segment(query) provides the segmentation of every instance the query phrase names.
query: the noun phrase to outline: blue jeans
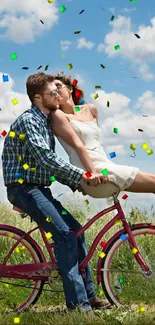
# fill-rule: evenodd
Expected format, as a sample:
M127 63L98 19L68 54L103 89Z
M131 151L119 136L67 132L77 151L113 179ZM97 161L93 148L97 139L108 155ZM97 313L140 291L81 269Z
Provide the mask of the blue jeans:
M83 226L62 206L60 202L53 198L50 188L34 184L23 184L7 187L7 197L10 203L24 210L37 224L39 226L43 228L45 232L51 232L54 243L54 250L57 261L60 274L62 279L67 308L72 309L76 308L76 307L84 309L88 311L92 309L88 301L96 296L89 266L87 265L85 269L86 273L86 277L84 280L78 270L78 265L84 258L87 254L85 236L83 233L77 240L75 233ZM51 222L45 221L50 215L52 218ZM62 214L62 210L67 211L67 214Z

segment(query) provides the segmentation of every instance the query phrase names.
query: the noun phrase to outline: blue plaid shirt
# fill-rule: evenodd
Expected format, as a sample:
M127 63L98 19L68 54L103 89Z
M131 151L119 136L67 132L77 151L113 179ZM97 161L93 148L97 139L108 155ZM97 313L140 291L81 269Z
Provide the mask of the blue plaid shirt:
M38 108L32 104L32 107L20 115L10 126L10 130L5 138L2 156L2 162L4 185L16 182L22 183L24 181L27 183L32 183L41 184L46 186L50 186L54 180L68 186L75 192L80 186L80 181L84 170L70 164L59 158L55 152L55 139L52 131L49 117ZM10 133L11 130L14 133Z

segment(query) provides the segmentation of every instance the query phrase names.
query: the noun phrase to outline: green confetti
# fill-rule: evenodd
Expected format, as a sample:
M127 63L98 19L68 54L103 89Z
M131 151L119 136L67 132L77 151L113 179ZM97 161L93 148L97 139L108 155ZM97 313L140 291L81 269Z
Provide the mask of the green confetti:
M96 89L101 89L101 86L95 86Z
M61 6L60 8L60 12L65 12L66 11L66 7L65 6Z
M101 172L104 176L109 174L109 171L106 169L102 170Z
M130 2L136 2L136 0L130 0Z
M69 65L68 63L68 68L70 71L73 67L71 63Z
M111 20L111 21L115 19L113 18L116 16L112 15Z
M55 177L53 176L51 176L50 179L52 182L56 181Z
M75 110L76 112L80 111L80 107L79 106L75 106Z
M67 213L67 211L66 210L62 210L62 215L66 215Z
M118 133L118 128L114 128L114 133Z
M119 280L120 284L122 284L126 281L125 280L124 278L120 278Z
M119 50L120 49L120 45L116 45L115 48L115 50Z
M18 59L17 58L17 54L16 53L12 53L10 56L12 60Z

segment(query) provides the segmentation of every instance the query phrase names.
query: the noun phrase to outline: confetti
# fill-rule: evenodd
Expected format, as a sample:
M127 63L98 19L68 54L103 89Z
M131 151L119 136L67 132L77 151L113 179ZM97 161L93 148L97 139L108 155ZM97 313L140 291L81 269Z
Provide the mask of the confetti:
M88 179L89 178L93 175L89 172L86 172L85 175Z
M68 68L70 71L73 67L71 63L69 65L68 63Z
M38 67L37 70L41 69L42 67L42 65Z
M41 20L39 21L43 24L45 23Z
M20 318L16 317L14 319L14 324L19 324L20 322Z
M49 231L47 234L46 232L46 238L49 239L53 236L52 235Z
M17 55L18 54L14 53L10 55L11 59L13 60L17 59Z
M124 278L120 278L119 280L120 284L122 284L126 281L125 280Z
M82 14L85 10L82 10L82 12L81 10L79 14Z
M56 181L55 177L53 176L51 176L50 179L52 182Z
M105 176L109 174L109 173L108 169L105 169L100 172Z
M52 0L48 0L48 3L52 3L54 1Z
M120 49L120 45L116 45L115 48L115 50L119 50Z
M48 69L49 65L46 65L45 70L46 72Z
M102 291L100 291L99 294L100 297L103 297L104 296L104 292Z
M106 67L102 64L100 64L100 68L101 66L104 70L105 68Z
M72 82L72 85L77 85L78 81L79 80L74 79Z
M21 68L24 70L28 70L30 68L26 67Z
M121 221L120 220L116 220L114 224L117 225L121 225Z
M142 146L142 147L144 150L148 149L149 145L147 143L143 143Z
M114 128L113 131L113 132L117 134L118 132L118 128Z
M125 194L122 196L122 200L123 198L124 200L128 198L128 196L129 195Z
M90 201L86 200L83 202L87 205L90 203L88 202Z
M110 20L113 21L115 16L113 14Z
M130 145L130 149L135 150L136 150L137 146L136 148L136 145L132 144Z
M134 34L138 39L141 38L138 34Z
M80 111L80 107L79 106L75 106L75 110L76 112Z
M82 32L80 31L75 31L74 34L78 34Z
M84 100L82 99L80 99L79 102L80 105L84 104Z
M145 132L141 129L138 129L138 131L143 132Z
M133 248L132 251L133 254L135 254L139 251L135 248Z
M110 107L110 103L111 102L107 101L107 107Z
M116 153L114 152L112 152L108 155L110 155L110 158L112 158L116 157Z
M18 104L18 101L15 97L12 101L12 102L14 105Z
M99 257L103 258L107 255L103 252L101 252L99 255Z
M75 93L75 97L80 97L81 95L81 91L78 89L76 89Z
M60 12L65 12L66 11L66 7L65 6L61 6L60 8Z
M62 210L62 215L67 215L68 212L66 210Z
M5 82L9 81L9 79L8 75L3 75L3 82Z
M96 89L101 89L101 86L95 86Z
M137 313L144 312L145 310L145 308L143 306L137 309Z
M101 242L100 245L102 247L104 247L106 244L106 242Z
M95 99L97 99L99 97L98 94L94 94L93 97Z
M125 240L127 239L127 236L124 234L123 233L120 237L120 239Z

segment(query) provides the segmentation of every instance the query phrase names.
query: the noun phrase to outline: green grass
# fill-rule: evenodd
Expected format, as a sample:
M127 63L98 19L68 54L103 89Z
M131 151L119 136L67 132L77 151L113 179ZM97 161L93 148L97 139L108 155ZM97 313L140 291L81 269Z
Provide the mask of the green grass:
M35 306L19 314L11 312L10 308L24 296L24 292L17 287L5 287L1 283L0 288L0 324L5 325L14 324L14 317L19 317L22 325L32 324L39 325L43 324L62 325L73 325L96 324L115 325L119 324L128 325L132 323L132 325L155 324L155 310L154 306L155 288L155 283L152 282L151 286L145 283L141 283L141 279L135 277L130 286L130 279L128 279L128 286L124 292L124 298L131 303L120 308L115 307L111 310L103 311L96 311L90 314L85 312L81 312L75 311L64 313L66 309L62 285L62 281L56 280L53 282L52 289L48 284L43 287L54 291L48 292L43 292ZM13 212L8 204L0 204L0 223L12 225L25 231L27 231L35 227L36 223L31 223L29 217L23 220L18 213ZM97 211L93 212L89 206L83 211L79 211L79 207L66 201L63 206L70 211L81 224L85 224L87 220L93 216ZM150 216L154 221L154 213L148 216L147 211L141 212L136 208L132 208L131 212L127 219L131 224L150 221ZM98 220L86 233L87 243L88 250L99 229L111 218L110 214ZM120 250L116 258L113 263L117 268L122 264L128 267L132 265L131 255L124 245ZM90 263L96 292L98 296L103 287L98 287L96 281L96 270L98 258L102 248L99 245ZM145 251L146 255L152 258L152 261L155 261L155 244L154 240L149 242L150 238L141 239L141 246ZM29 259L28 251L21 254L13 254L11 263L21 263ZM32 236L42 248L45 255L49 260L48 255L42 241L42 238L37 230ZM102 240L107 241L109 237L122 227L117 225L112 228L109 232ZM0 262L4 254L8 244L0 242ZM145 306L145 311L138 313L136 309L140 306ZM141 289L142 297L139 294L139 289ZM58 289L61 292L53 292ZM132 309L130 306L132 301Z

